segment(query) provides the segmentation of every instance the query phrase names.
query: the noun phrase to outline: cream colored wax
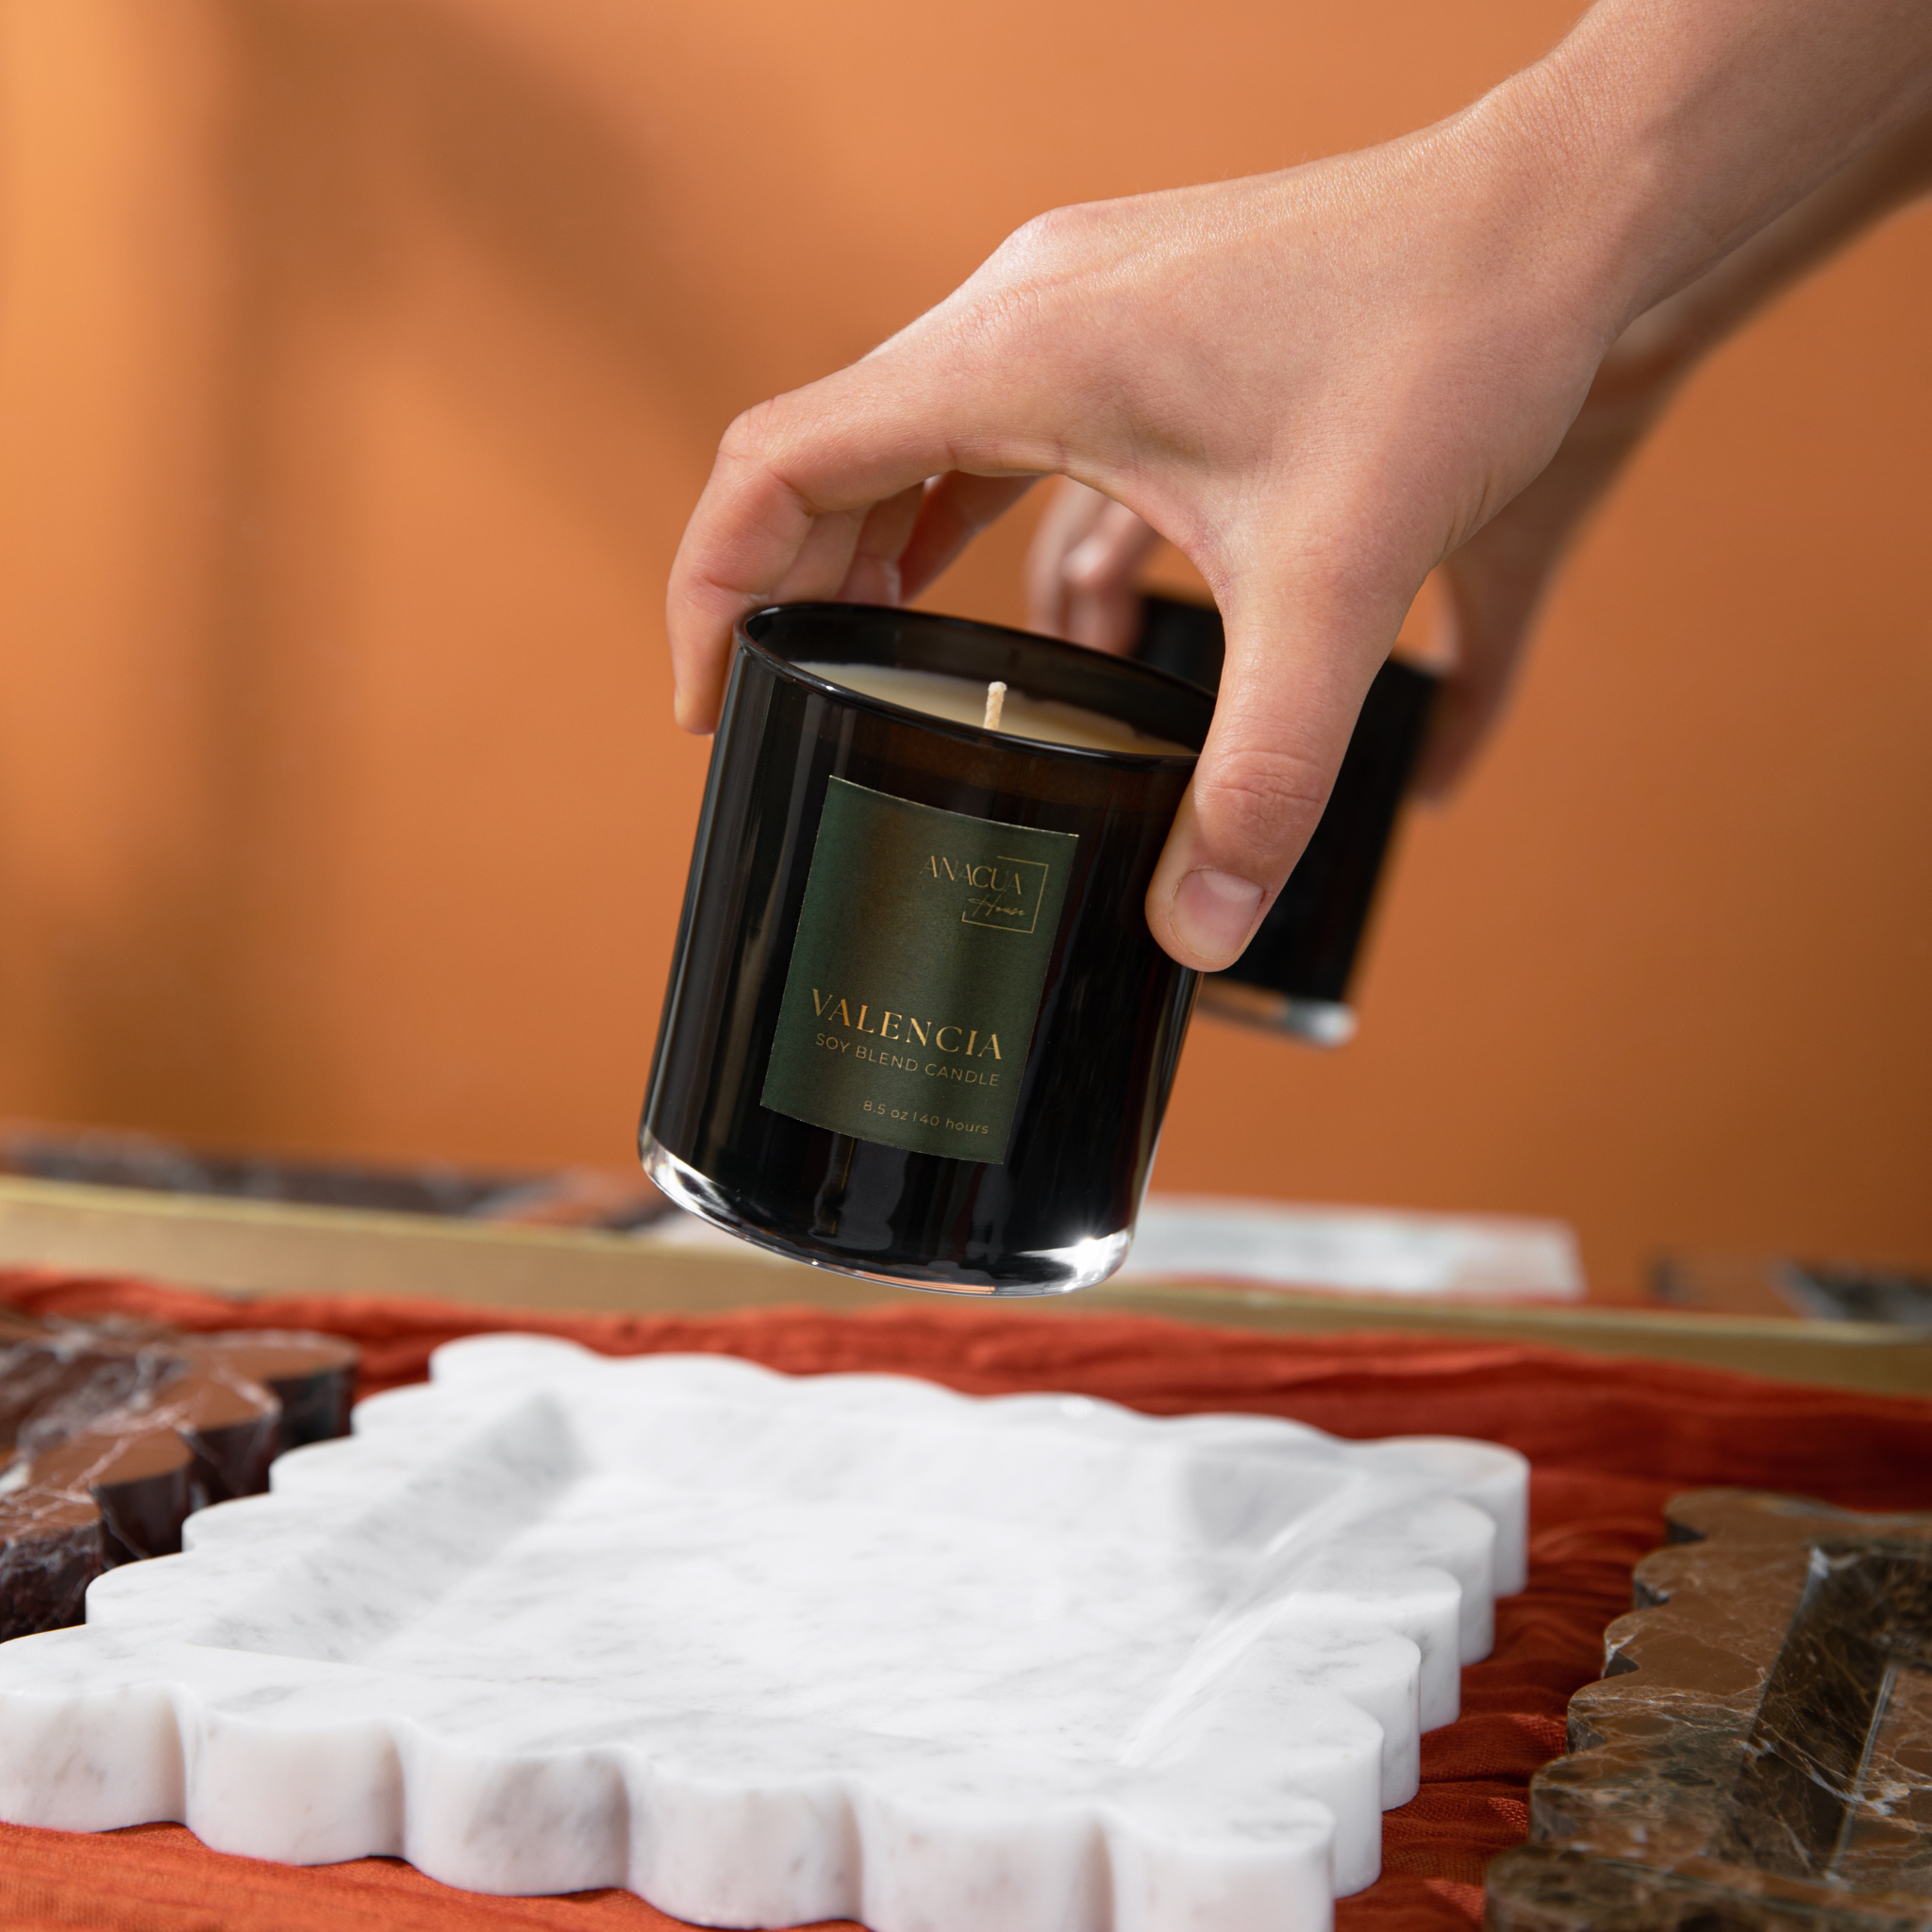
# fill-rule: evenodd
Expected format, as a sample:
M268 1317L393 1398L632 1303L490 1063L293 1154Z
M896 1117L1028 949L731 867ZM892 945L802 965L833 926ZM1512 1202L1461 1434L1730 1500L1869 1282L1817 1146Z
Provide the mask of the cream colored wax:
M797 668L833 684L949 722L981 726L987 710L988 686L963 677L903 667L801 662ZM1191 748L1142 733L1123 721L1064 702L1037 699L1018 690L1007 690L997 729L1007 734L1059 745L1144 755L1193 755Z

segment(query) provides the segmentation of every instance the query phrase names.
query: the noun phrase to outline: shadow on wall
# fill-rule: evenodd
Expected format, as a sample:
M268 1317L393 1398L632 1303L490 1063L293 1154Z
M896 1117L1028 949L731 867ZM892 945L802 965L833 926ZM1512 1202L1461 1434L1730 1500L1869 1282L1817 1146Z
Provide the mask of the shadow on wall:
M606 544L629 550L657 523L667 442L700 478L720 427L758 378L717 325L722 293L668 254L649 142L527 56L433 5L226 0L200 15L203 120L168 119L198 150L175 172L206 242L216 299L193 310L204 337L176 344L185 391L170 470L206 489L188 617L165 648L182 697L166 780L191 796L185 824L102 919L62 935L63 1090L90 1119L162 1122L235 1136L316 1113L332 1077L325 1045L304 1026L300 982L260 965L303 957L305 934L325 915L336 857L319 804L356 752L340 657L358 594L352 569L367 514L361 416L380 403L381 364L399 345L434 367L458 407ZM135 28L151 42L191 18L172 11ZM148 70L164 86L183 69L178 43Z

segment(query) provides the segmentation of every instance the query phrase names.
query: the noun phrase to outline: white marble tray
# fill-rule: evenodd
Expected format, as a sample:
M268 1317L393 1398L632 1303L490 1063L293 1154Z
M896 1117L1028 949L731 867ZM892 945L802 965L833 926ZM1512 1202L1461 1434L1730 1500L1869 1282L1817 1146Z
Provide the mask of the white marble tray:
M88 1625L0 1644L0 1818L77 1830L180 1819L215 1849L305 1864L394 1853L451 1885L509 1895L622 1885L687 1920L748 1928L852 1916L883 1932L1281 1932L1329 1924L1333 1900L1376 1876L1382 1811L1416 1790L1419 1732L1456 1716L1459 1664L1488 1652L1494 1595L1523 1585L1526 1465L1508 1450L1438 1438L1351 1444L1276 1420L1227 1416L1156 1421L1080 1397L962 1398L912 1379L782 1376L724 1357L602 1358L556 1341L492 1336L439 1350L431 1382L362 1404L353 1438L282 1457L272 1492L192 1518L186 1555L117 1569L92 1586Z

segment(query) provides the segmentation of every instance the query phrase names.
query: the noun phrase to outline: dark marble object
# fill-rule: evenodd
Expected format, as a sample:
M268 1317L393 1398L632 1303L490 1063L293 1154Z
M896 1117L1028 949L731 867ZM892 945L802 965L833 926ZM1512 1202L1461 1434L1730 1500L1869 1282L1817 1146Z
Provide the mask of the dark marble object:
M1531 1844L1495 1858L1488 1872L1488 1924L1497 1932L1609 1932L1807 1928L1807 1932L1889 1932L1932 1928L1932 1516L1867 1517L1793 1497L1712 1489L1674 1499L1668 1511L1672 1543L1637 1567L1636 1609L1607 1630L1606 1677L1571 1700L1568 1756L1543 1768L1531 1785Z
M0 1640L80 1622L87 1585L107 1567L180 1549L182 1524L194 1507L266 1489L269 1463L282 1449L344 1433L356 1352L349 1344L318 1335L241 1332L193 1337L142 1324L44 1323L0 1309Z
M143 1134L108 1129L0 1121L0 1175L216 1198L475 1220L516 1225L587 1227L616 1231L643 1227L669 1212L672 1205L644 1176L586 1169L520 1173L479 1171L435 1163L405 1168L213 1152Z
M1693 1252L1663 1254L1652 1263L1650 1286L1653 1299L1673 1305L1744 1315L1804 1318L1823 1322L1883 1324L1905 1329L1932 1329L1932 1274L1853 1262L1801 1260L1778 1256Z
M1786 1299L1800 1312L1819 1320L1886 1323L1917 1327L1932 1327L1932 1275L1898 1270L1829 1263L1787 1261L1779 1265L1779 1286Z

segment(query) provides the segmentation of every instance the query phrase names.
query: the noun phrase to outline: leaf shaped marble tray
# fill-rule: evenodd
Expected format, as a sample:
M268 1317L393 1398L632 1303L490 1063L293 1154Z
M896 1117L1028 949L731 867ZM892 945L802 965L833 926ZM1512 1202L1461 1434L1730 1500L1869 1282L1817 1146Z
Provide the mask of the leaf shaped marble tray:
M363 1403L349 1440L301 1449L275 1464L272 1495L221 1505L189 1520L186 1554L112 1572L91 1588L87 1625L0 1644L0 1818L77 1830L180 1819L215 1849L305 1864L394 1853L448 1884L508 1895L623 1885L681 1918L741 1928L857 1916L880 1932L1229 1932L1327 1925L1334 1898L1376 1877L1381 1813L1417 1790L1419 1733L1457 1715L1459 1665L1490 1648L1493 1596L1523 1586L1526 1464L1509 1450L1443 1438L1351 1443L1271 1418L1149 1419L1083 1397L963 1398L913 1380L863 1374L791 1379L724 1357L604 1358L547 1339L489 1336L439 1350L431 1382Z

